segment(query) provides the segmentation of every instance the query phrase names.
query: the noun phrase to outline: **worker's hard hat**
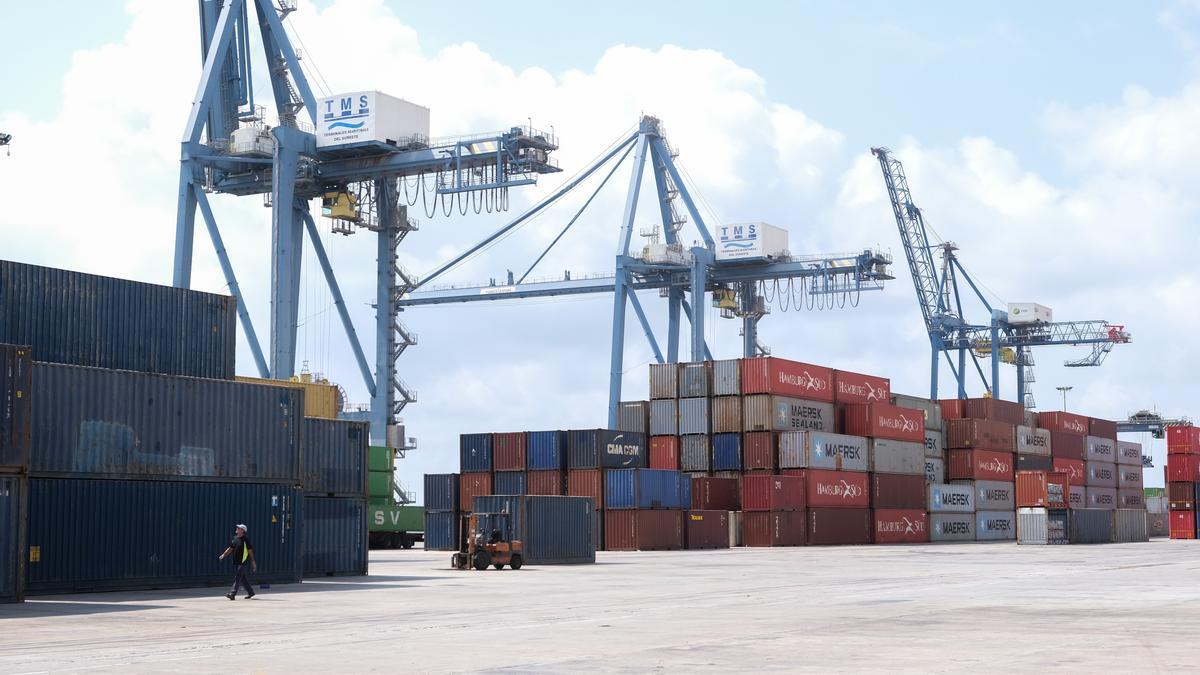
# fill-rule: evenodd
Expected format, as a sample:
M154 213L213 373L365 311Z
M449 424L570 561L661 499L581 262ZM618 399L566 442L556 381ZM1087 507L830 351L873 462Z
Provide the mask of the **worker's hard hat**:
M240 529L244 531L248 532L248 529L246 525L242 524L238 524L237 526L236 524L236 529Z

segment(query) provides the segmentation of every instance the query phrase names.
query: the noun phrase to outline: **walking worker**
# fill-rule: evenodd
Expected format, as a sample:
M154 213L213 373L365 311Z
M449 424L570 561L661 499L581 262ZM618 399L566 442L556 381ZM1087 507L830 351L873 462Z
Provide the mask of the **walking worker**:
M251 570L256 572L257 568L252 544L247 535L247 526L239 523L236 527L235 536L230 545L218 558L223 561L227 556L231 556L234 563L235 577L232 589L225 597L232 601L236 599L239 586L244 586L247 592L246 599L254 598L255 593L247 578L246 567L248 563Z

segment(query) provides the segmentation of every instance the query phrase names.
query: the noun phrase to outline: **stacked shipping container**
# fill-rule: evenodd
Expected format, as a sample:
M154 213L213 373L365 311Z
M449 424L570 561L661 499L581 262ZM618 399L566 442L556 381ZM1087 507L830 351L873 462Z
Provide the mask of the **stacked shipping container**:
M1182 426L1169 426L1167 432L1168 454L1166 472L1166 493L1169 509L1169 536L1173 539L1197 539L1197 512L1196 501L1200 487L1200 427Z

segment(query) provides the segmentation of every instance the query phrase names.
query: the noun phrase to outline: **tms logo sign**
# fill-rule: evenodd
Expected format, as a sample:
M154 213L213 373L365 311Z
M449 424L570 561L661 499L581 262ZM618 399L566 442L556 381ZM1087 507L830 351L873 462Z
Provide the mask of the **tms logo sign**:
M721 250L726 252L737 251L748 251L755 247L758 237L758 228L756 222L746 224L720 226L719 230L720 246Z
M337 97L324 100L325 108L321 118L326 130L343 129L354 130L361 129L366 123L365 118L369 117L371 111L369 97L365 94L357 96ZM350 120L363 120L357 122Z

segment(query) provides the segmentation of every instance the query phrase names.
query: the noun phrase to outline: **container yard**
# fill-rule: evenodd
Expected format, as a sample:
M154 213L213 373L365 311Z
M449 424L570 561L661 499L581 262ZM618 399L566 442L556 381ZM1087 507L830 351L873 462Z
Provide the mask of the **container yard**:
M448 36L443 8L378 0L202 0L73 8L72 20L96 34L40 41L51 10L22 5L0 59L23 63L0 101L0 184L12 186L0 222L0 672L466 672L856 672L1196 670L1188 648L1200 622L1185 583L1200 565L1200 443L1192 352L1191 182L1178 180L1195 139L1175 127L1196 113L1193 76L1196 7L1097 7L1083 32L1072 8L991 7L968 14L923 8L751 5L725 15L700 5L661 21L656 7L640 7L633 27L614 5L591 9L586 37L564 8L528 6L540 39L515 41L479 27L511 22L511 10L482 4ZM147 97L142 70L165 84Z

